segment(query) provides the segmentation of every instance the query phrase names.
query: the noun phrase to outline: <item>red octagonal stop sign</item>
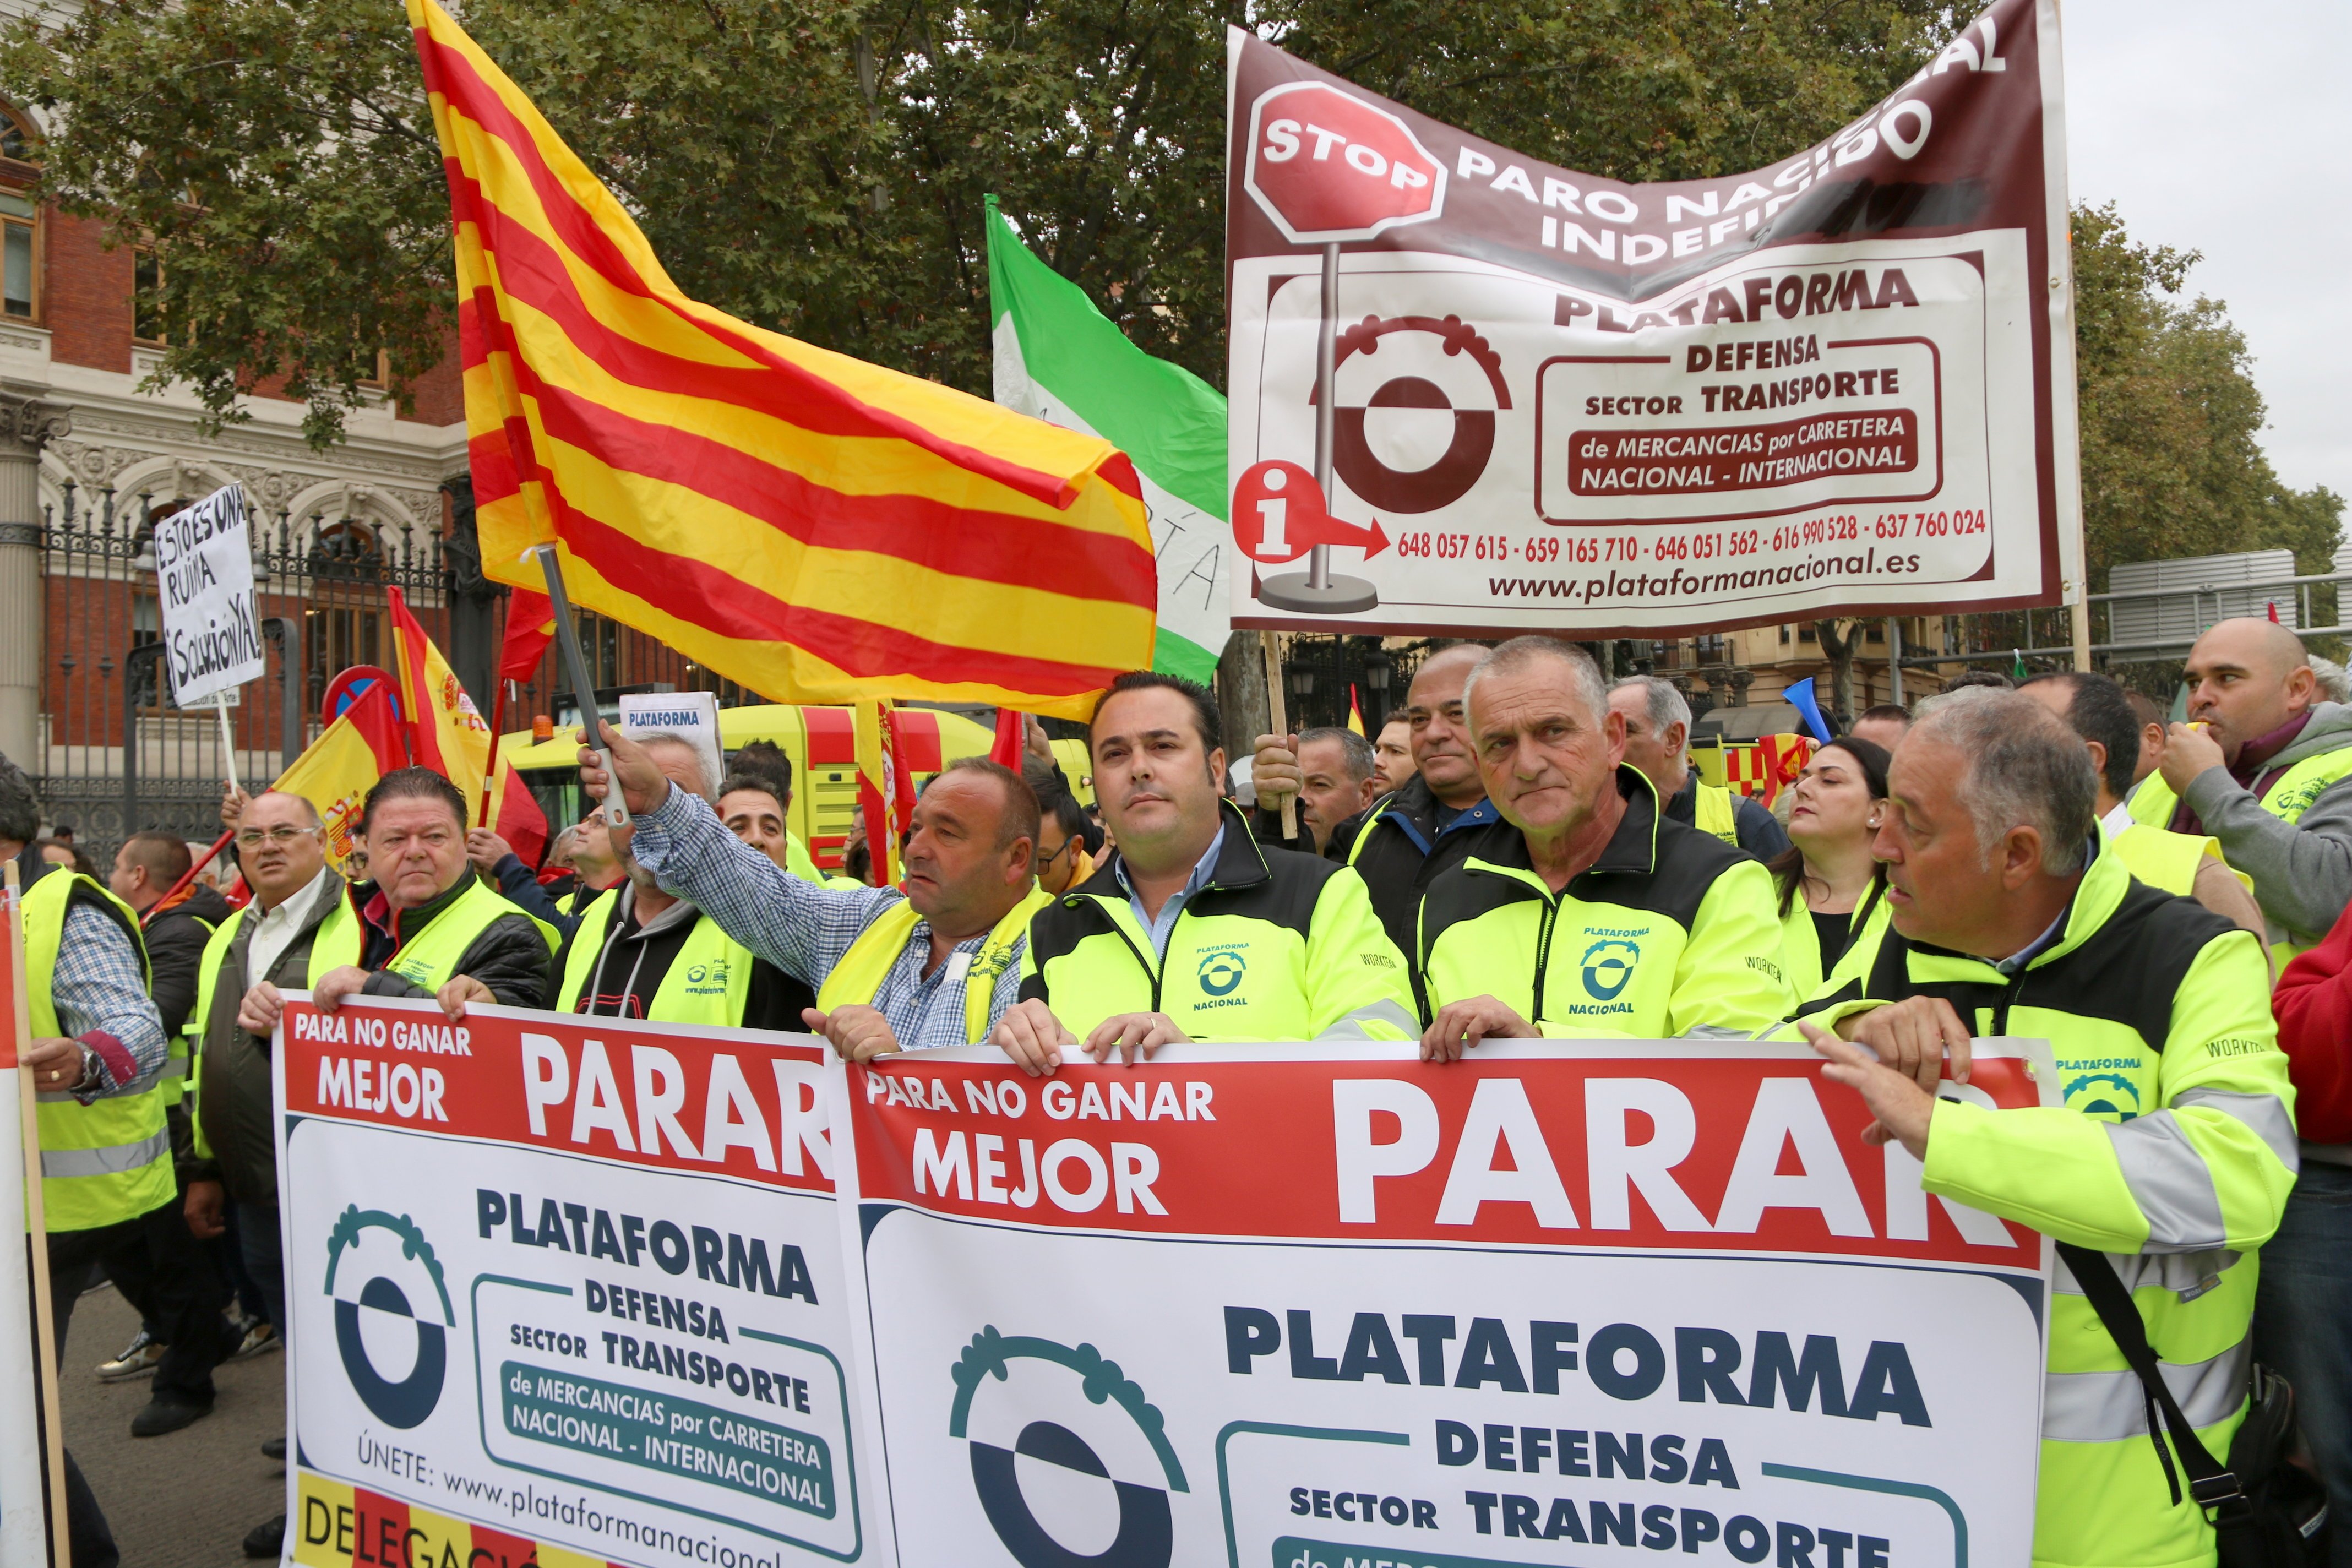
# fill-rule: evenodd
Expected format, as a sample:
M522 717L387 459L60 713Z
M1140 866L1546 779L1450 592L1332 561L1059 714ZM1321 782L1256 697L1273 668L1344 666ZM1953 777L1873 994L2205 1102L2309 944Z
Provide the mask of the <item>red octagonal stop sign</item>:
M1295 82L1277 86L1262 94L1252 107L1244 187L1292 243L1319 243L1371 238L1389 227L1435 219L1442 212L1447 172L1397 116L1322 82Z

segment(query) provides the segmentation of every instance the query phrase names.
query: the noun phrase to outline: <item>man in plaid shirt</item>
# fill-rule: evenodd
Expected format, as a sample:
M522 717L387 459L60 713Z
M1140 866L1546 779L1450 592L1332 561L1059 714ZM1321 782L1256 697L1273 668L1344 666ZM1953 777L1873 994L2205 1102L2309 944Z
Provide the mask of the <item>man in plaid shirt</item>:
M34 1037L17 1059L37 1095L52 1307L60 1357L73 1309L94 1263L103 1263L123 1296L160 1328L168 1346L156 1368L150 1402L131 1420L133 1436L157 1436L208 1415L215 1396L211 1370L236 1347L238 1337L220 1314L226 1295L209 1259L201 1256L182 1215L169 1137L155 1088L167 1064L167 1043L151 994L137 917L94 879L44 861L36 847L39 809L28 777L0 758L0 858L15 860L26 940ZM77 1562L112 1562L113 1542L96 1500L69 1455L65 1475L72 1555Z
M1019 774L980 758L961 759L933 779L913 808L903 889L822 887L787 874L724 827L708 805L671 784L641 748L607 724L604 731L633 822L633 855L668 891L691 902L759 957L824 993L827 980L869 930L910 904L914 919L870 994L859 998L824 997L803 1019L847 1058L863 1062L884 1053L981 1043L1017 994L1025 935L992 946L990 936L1032 893L1040 812L1034 794ZM603 798L607 782L592 752L583 751L583 780L592 796ZM989 986L986 1023L973 1032L967 988Z

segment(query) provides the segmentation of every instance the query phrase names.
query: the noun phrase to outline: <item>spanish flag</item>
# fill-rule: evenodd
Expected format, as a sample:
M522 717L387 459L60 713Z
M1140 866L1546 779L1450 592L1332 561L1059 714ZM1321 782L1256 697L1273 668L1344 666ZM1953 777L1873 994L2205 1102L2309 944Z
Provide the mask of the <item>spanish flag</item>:
M1140 482L1128 458L1102 438L1059 428L941 386L800 342L690 300L671 282L632 218L481 49L432 0L407 0L452 197L468 439L486 573L521 588L542 585L526 549L554 542L572 601L657 637L714 671L779 700L837 702L887 696L965 700L1079 718L1113 675L1151 663L1158 594Z
M358 837L358 824L367 794L384 773L409 764L388 686L380 680L371 685L282 773L271 788L307 798L320 815L327 857L340 875L343 873Z
M407 726L409 749L415 764L441 773L457 786L468 803L467 822L477 820L492 741L488 726L441 653L408 609L400 588L390 585L388 592L403 721Z

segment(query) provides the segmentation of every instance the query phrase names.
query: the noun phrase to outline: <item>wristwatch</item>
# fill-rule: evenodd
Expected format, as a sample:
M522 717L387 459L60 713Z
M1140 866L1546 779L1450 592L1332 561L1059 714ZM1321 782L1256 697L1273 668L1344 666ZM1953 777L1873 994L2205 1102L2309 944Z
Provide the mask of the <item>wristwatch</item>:
M75 1079L67 1089L67 1092L80 1096L93 1094L105 1087L102 1076L102 1065L97 1052L77 1039L75 1043L81 1053L81 1070Z

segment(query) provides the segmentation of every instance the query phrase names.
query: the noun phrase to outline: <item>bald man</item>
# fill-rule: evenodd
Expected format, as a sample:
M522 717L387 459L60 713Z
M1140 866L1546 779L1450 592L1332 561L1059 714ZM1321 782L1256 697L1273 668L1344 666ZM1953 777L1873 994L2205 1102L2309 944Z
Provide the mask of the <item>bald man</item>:
M2198 639L2185 668L2189 721L2169 726L2159 764L2131 796L2130 816L2139 823L2214 837L2231 866L2252 877L2279 963L2319 942L2352 900L2352 707L2318 700L2318 685L2299 637L2273 621L2240 617L2220 622Z

